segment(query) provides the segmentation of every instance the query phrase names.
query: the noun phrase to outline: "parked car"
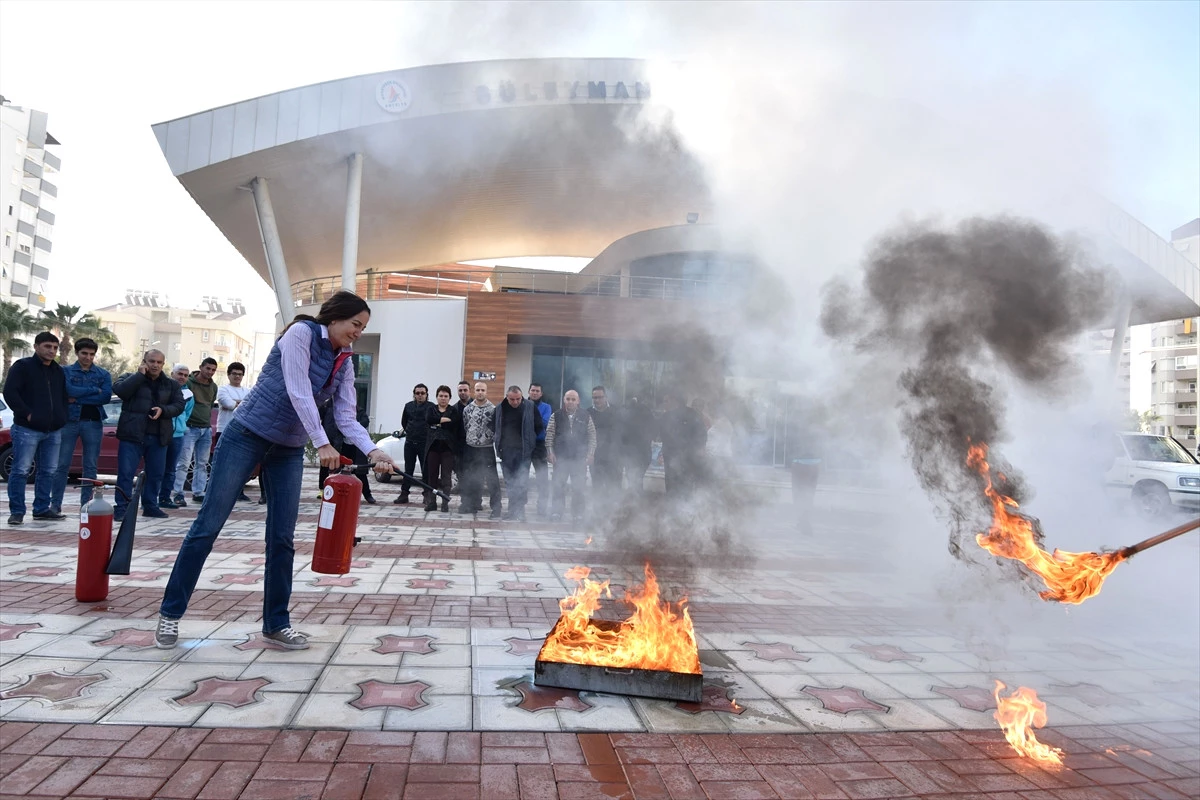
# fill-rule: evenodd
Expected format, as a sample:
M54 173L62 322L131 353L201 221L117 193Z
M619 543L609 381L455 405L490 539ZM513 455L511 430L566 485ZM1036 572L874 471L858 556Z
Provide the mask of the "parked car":
M404 440L402 431L394 431L391 435L384 438L375 443L376 447L382 450L397 464L402 466L404 462ZM394 477L390 474L385 474L375 473L377 480L386 483L391 482Z
M5 402L1 396L0 398L0 428L9 428L12 426L14 417L12 411Z
M1185 447L1172 437L1138 433L1123 432L1115 436L1113 461L1105 476L1106 484L1109 490L1124 499L1131 499L1140 513L1149 516L1159 516L1174 508L1195 511L1200 510L1200 463Z
M122 402L115 394L105 406L106 419L97 466L97 474L116 476L118 468L116 426L121 412ZM0 480L7 481L11 470L13 458L11 432L7 425L0 433ZM82 441L77 441L72 463L68 473L69 478L76 479L82 475ZM28 479L30 483L34 481L36 471L36 461Z

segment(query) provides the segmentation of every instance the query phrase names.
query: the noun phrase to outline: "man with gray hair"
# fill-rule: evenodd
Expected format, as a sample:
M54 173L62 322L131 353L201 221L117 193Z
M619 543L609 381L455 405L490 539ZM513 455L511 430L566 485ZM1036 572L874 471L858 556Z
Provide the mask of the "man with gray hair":
M174 419L184 411L185 403L180 384L163 372L165 357L160 350L148 350L137 371L124 376L114 384L113 391L124 401L115 434L118 441L118 476L114 520L119 521L124 517L132 489L132 483L140 462L145 460L145 476L141 499L143 515L149 517L164 517L168 516L159 506L159 494L165 468L165 458L174 433Z
M575 522L582 522L586 509L586 484L588 467L592 465L597 444L596 429L591 415L579 409L580 401L578 393L574 390L568 390L563 396L563 407L552 415L547 431L546 440L549 461L554 467L552 521L559 521L565 511L567 488L569 482L571 497L571 512Z
M529 471L538 436L543 430L542 417L533 403L523 398L521 387L514 384L508 388L505 400L495 409L495 432L496 450L500 460L509 499L508 509L505 519L525 521L525 506L527 502Z

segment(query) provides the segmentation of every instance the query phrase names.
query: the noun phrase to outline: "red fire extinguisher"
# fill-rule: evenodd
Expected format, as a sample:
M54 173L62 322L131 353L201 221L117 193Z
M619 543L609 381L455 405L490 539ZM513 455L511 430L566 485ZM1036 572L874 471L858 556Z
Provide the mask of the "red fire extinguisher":
M327 477L322 490L322 501L312 562L312 572L341 575L349 572L352 558L352 549L360 541L355 535L361 500L361 481L354 475L345 471L345 467L353 463L349 458L341 457L342 469Z
M109 577L106 571L111 549L114 508L103 496L104 482L96 480L83 479L83 483L90 483L95 487L92 499L81 509L75 590L76 599L81 602L94 602L106 600L109 590Z

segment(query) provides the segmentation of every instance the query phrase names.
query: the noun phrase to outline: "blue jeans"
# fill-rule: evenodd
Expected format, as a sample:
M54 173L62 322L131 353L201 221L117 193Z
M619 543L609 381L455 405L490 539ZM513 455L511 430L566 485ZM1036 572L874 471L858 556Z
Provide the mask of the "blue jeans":
M262 630L269 634L290 626L288 606L292 589L294 550L293 540L300 499L304 448L277 445L253 433L235 418L222 432L213 459L213 479L199 512L182 543L166 588L159 614L168 619L179 619L184 615L206 560L219 533L237 503L237 498L256 466L261 465L261 485L267 501L265 532L265 571Z
M501 465L509 501L508 509L509 513L523 513L527 500L530 459L523 457L519 450L515 455L504 454L501 459Z
M178 458L184 436L174 436L167 448L161 487L159 493L159 503L170 500L176 477Z
M8 482L9 511L11 515L24 516L26 509L25 495L28 476L35 457L38 465L36 477L33 514L46 513L50 509L52 492L58 472L60 437L61 430L49 432L38 431L19 424L14 424L11 429L13 460Z
M141 495L142 509L149 511L158 511L158 499L164 467L167 446L161 444L157 435L146 435L144 443L120 440L118 450L118 470L117 491L114 500L114 514L120 518L125 514L129 501L133 480L143 459L145 463L145 475Z
M81 440L83 445L81 474L83 478L96 478L98 458L103 434L103 423L98 420L82 420L68 423L61 430L61 440L59 448L58 470L51 498L51 507L60 510L77 441ZM89 484L84 484L81 491L81 507L91 500L94 488Z
M210 452L212 448L212 427L197 428L188 426L184 434L176 465L176 473L174 491L176 495L183 493L189 463L195 454L195 466L192 479L192 497L205 495L208 478L208 469Z

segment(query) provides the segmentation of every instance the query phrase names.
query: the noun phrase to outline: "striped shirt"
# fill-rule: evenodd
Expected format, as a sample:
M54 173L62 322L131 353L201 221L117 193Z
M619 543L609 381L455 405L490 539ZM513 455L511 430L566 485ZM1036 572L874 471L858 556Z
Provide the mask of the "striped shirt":
M311 330L307 325L295 324L276 342L280 352L280 363L289 399L312 444L318 448L330 442L324 430L314 398L312 384L309 377ZM357 397L353 379L349 378L338 381L334 397L333 410L335 424L349 442L365 453L369 453L377 447L366 430L356 419ZM328 341L328 330L323 324L320 328L322 337ZM352 348L346 347L339 352L352 352Z

